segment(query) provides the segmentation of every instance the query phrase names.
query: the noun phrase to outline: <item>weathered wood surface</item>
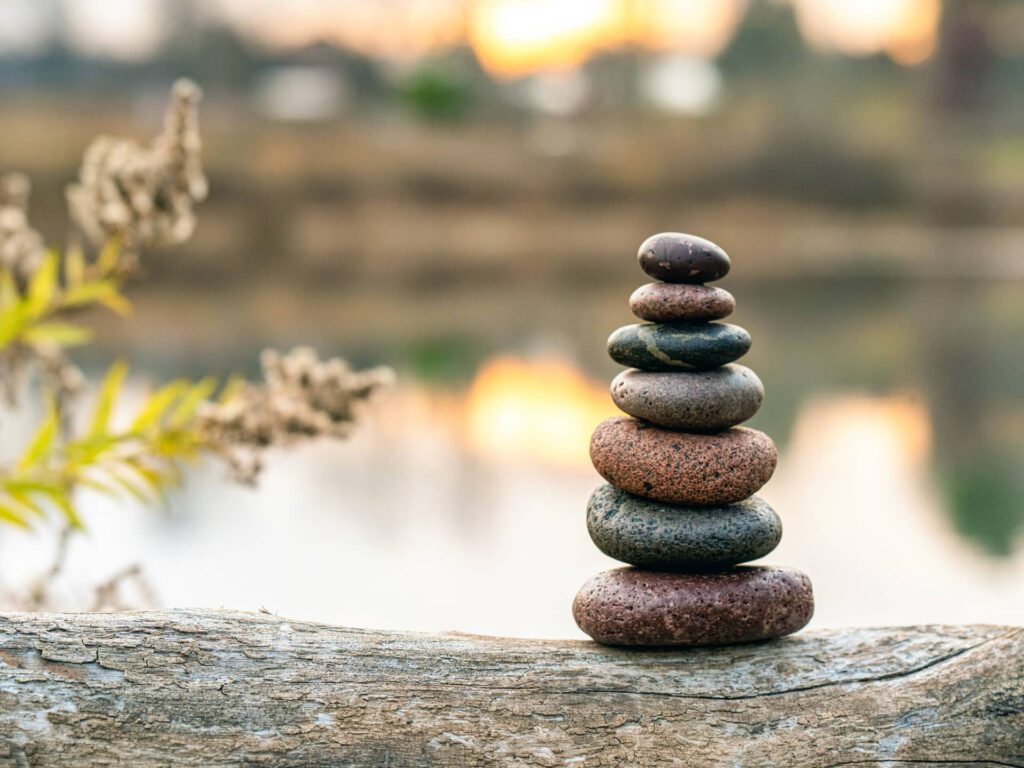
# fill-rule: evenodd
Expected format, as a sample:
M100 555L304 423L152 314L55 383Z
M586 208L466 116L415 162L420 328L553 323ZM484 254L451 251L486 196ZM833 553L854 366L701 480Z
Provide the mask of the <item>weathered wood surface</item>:
M227 765L479 766L818 766L901 764L1024 766L1024 628L966 626L816 631L768 643L722 649L640 652L602 648L586 642L513 640L460 635L443 636L353 630L238 612L179 611L129 614L0 614L0 766Z

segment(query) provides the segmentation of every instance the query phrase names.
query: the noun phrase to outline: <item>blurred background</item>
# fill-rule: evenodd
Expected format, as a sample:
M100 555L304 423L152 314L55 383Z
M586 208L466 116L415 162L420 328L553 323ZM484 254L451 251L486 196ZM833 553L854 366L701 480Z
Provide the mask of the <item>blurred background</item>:
M627 296L646 279L634 261L638 243L654 232L680 229L714 239L733 256L733 272L722 283L739 301L734 321L751 331L755 345L745 361L766 383L767 402L751 424L775 437L781 467L763 492L786 524L782 545L766 560L807 570L818 594L817 625L1024 621L1024 3L992 0L1 0L0 10L0 170L21 170L33 178L31 221L55 244L70 233L64 193L91 138L103 132L146 139L158 130L170 83L191 76L205 89L201 118L211 198L199 208L198 234L184 247L145 255L145 278L130 288L135 317L95 316L100 342L75 358L95 376L120 355L133 361L135 392L177 375L255 373L259 349L307 343L359 365L392 364L401 383L377 402L352 440L274 455L257 492L229 485L220 466L199 466L158 511L86 496L87 535L75 538L58 586L67 608L85 608L94 585L128 564L141 563L147 585L134 599L139 606L225 606L360 626L579 637L568 608L580 583L613 563L591 545L583 522L587 497L600 480L587 461L589 433L614 410L606 389L617 368L605 355L606 336L631 320ZM56 529L32 533L0 528L0 592L13 594L50 565ZM22 445L40 412L5 413L4 442Z

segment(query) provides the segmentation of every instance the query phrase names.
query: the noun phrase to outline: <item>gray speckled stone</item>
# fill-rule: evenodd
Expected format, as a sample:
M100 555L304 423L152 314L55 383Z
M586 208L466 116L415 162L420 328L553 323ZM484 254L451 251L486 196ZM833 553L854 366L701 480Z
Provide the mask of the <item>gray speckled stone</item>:
M687 431L716 431L740 424L755 415L764 399L764 389L760 380L753 371L743 365L731 364L715 370L700 372L647 372L636 370L623 371L611 383L611 397L618 407L628 414L666 428Z
M782 523L775 511L757 496L729 505L699 508L668 505L633 496L610 485L603 485L592 494L587 508L587 528L596 546L608 556L625 563L650 569L699 571L718 569L757 559L771 552L779 543L782 533Z
M734 361L743 356L751 347L751 339L747 331L736 325L721 323L682 325L656 324L645 323L624 326L611 334L608 341L608 351L613 360L627 366L647 371L685 371L710 370Z
M651 236L643 242L638 251L638 260L641 267L651 277L670 283L704 283L722 278L728 273L731 265L728 255L717 245L703 238L683 233L666 232Z

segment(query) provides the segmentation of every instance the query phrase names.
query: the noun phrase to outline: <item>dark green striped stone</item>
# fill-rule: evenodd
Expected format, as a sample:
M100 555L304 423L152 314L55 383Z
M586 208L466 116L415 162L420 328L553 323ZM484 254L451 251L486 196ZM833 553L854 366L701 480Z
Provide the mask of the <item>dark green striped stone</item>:
M734 361L743 356L752 345L748 332L739 326L723 323L689 324L661 324L645 323L624 326L613 332L608 341L608 351L613 360L629 367L647 371L683 371L710 370Z

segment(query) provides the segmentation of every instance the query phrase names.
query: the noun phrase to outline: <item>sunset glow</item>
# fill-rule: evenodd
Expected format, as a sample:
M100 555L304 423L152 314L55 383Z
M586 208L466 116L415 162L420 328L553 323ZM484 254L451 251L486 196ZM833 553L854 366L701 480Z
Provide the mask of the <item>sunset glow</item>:
M628 6L632 11L628 20L630 41L646 48L683 52L690 55L708 57L716 55L728 44L747 6L747 0L718 0L714 3L703 0L649 0Z
M210 11L247 34L275 47L292 47L326 40L371 55L404 61L462 43L471 45L485 67L496 76L513 77L576 67L596 53L630 46L703 58L714 57L730 42L750 0L472 0L213 0ZM789 0L796 9L801 28L814 46L859 56L885 51L900 63L913 64L928 58L934 51L942 0ZM82 50L125 58L142 58L153 53L160 42L164 23L157 0L69 0L68 13L72 42ZM10 18L26 18L17 34L31 34L32 5L22 0L21 13Z
M931 423L926 408L920 399L903 396L877 397L862 395L848 395L841 397L823 398L808 404L794 431L793 443L808 442L819 446L818 451L826 449L835 456L833 461L847 465L860 461L879 461L881 456L886 463L909 467L923 467L932 448ZM817 435L828 434L827 444L823 446Z
M577 65L602 46L616 43L622 28L622 4L619 0L481 0L474 5L468 32L470 41L484 65L491 71L501 74L520 74L541 69L559 69Z
M885 51L900 63L913 64L925 60L934 50L941 13L941 0L794 0L802 28L813 45L854 55L864 55Z
M274 46L285 47L301 46L318 41L330 41L363 53L397 59L408 59L459 43L463 36L464 4L462 0L403 0L399 3L356 0L329 2L322 0L262 0L263 10L258 14L252 14L252 0L217 0L221 14L250 34Z
M468 32L469 40L486 68L498 75L517 76L541 70L562 69L578 65L597 52L630 45L657 50L673 50L701 56L716 55L729 40L745 6L745 0L721 0L712 4L701 0L647 0L641 3L621 0L479 0L474 3Z
M74 46L88 54L106 56L127 60L139 60L148 57L163 39L156 0L108 0L104 2L94 2L90 0L70 0L65 9L69 38Z
M590 381L566 361L555 359L531 361L501 356L485 364L478 373L468 393L465 415L466 438L471 448L485 455L584 467L589 466L589 442L592 431L601 420L618 413L610 399L607 385Z

